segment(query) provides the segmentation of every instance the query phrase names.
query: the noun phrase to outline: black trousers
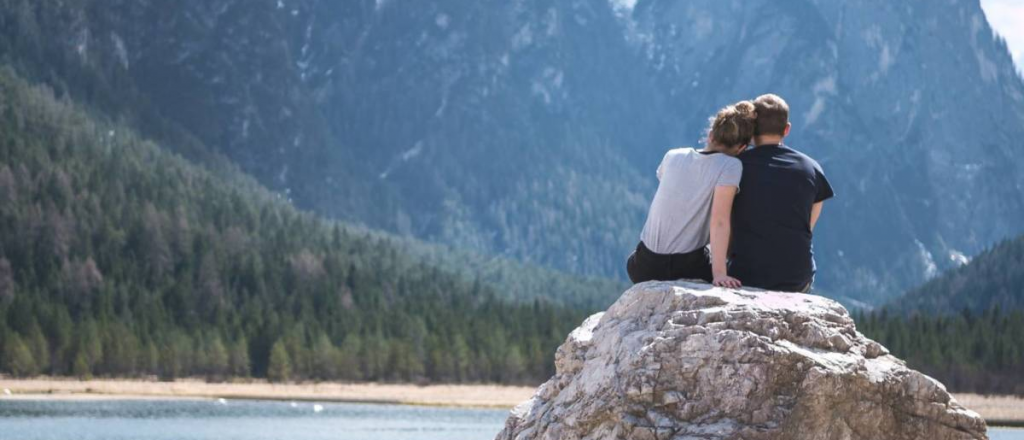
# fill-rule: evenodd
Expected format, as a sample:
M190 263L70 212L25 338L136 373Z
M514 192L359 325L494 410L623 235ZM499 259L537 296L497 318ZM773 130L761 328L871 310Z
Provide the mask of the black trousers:
M709 254L706 248L701 248L688 253L676 254L659 254L652 251L640 242L633 253L629 257L627 261L627 272L631 281L637 283L654 280L665 281L684 279L691 279L702 280L709 283L713 280Z

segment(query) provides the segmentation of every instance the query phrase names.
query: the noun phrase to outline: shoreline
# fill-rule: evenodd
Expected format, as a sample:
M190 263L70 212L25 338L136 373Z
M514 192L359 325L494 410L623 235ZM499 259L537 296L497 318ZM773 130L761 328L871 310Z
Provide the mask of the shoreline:
M341 383L337 382L274 384L259 380L240 382L208 383L200 379L182 379L170 382L140 379L99 379L84 381L71 378L55 378L46 377L30 379L0 378L0 400L198 400L217 399L240 400L309 401L341 403L387 404L442 407L493 409L509 409L531 397L536 387L487 384L440 384L428 385L380 383ZM992 427L1024 427L1024 398L1012 396L986 396L974 394L954 394L957 400L964 406L979 413Z
M533 395L534 387L485 384L440 384L430 385L375 383L346 383L332 382L277 384L261 381L208 383L200 379L185 379L168 382L139 379L99 379L84 381L68 378L48 378L20 379L0 378L0 400L96 400L119 399L162 400L187 399L271 400L280 401L310 401L344 403L391 404L425 406L494 409L509 409Z

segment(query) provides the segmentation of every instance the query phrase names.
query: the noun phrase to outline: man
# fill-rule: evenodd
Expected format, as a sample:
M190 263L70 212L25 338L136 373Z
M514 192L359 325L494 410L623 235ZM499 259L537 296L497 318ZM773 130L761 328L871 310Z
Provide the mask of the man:
M783 144L783 139L790 134L789 111L787 103L779 96L769 94L758 97L754 102L757 118L753 148L739 155L743 168L740 186L743 190L735 198L732 223L733 241L730 251L730 274L747 286L779 291L810 292L816 269L812 249L812 231L821 213L823 202L835 195L819 164L809 157Z

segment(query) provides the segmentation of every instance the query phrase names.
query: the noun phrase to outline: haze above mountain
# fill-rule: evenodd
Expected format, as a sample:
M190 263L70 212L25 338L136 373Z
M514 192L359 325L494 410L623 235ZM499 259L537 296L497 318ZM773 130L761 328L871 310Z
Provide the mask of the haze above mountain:
M1024 231L1024 174L1017 156L1024 133L1024 89L1004 42L996 40L977 1L886 1L539 1L297 1L187 0L178 2L93 0L63 4L2 0L0 56L24 73L167 142L197 162L226 159L306 209L381 229L527 261L578 274L623 277L622 262L636 241L656 183L653 170L667 148L698 143L707 117L722 105L770 91L785 96L793 109L794 134L788 143L820 160L839 196L827 204L815 239L821 294L874 304L963 261L1000 239Z

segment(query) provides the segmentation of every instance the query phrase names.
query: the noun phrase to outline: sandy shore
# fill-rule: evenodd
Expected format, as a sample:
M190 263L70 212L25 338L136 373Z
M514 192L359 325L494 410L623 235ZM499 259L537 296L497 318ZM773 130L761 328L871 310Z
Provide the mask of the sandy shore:
M81 381L70 379L49 378L22 380L0 378L0 399L133 399L202 398L335 401L340 402L389 403L420 405L495 408L509 408L529 398L534 391L534 387L490 385L429 385L360 383L356 384L334 383L272 384L260 381L241 383L207 383L200 380L181 380L173 382L162 382L138 380L103 380ZM993 425L1024 425L1024 398L1007 396L985 396L970 394L956 394L957 400L967 407L979 413Z
M1024 427L1024 398L1011 396L985 396L974 394L956 394L955 397L963 406L975 411L988 421L990 425L997 426L1011 426Z
M509 408L530 397L534 391L533 387L490 385L429 385L360 383L356 384L336 383L274 384L256 381L245 383L206 383L200 380L181 380L173 382L164 382L137 380L101 380L81 381L70 379L47 378L26 380L0 379L0 399L117 399L212 398L354 402L490 408Z

